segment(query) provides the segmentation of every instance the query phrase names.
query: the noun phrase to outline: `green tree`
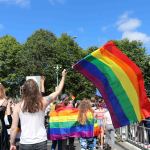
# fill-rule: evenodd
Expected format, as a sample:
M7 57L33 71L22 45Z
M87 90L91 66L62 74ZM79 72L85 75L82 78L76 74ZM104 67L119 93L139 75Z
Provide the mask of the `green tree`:
M75 41L73 37L70 36L65 33L63 34L62 34L60 38L59 37L56 43L57 55L56 53L57 60L56 64L59 64L63 67L61 68L66 68L68 71L67 79L66 80L65 87L63 92L71 93L69 92L71 92L75 94L78 98L90 96L93 91L91 88L92 87L90 82L83 76L74 70L72 69L72 65L74 64L85 56L85 51L83 51ZM60 79L60 76L59 77Z
M147 90L147 94L150 98L150 55L148 55L145 57L145 61L143 62L145 62L144 67L144 73L145 85Z
M48 65L50 65L50 62L54 62L55 60L55 53L54 44L57 38L56 37L53 33L46 30L40 29L35 32L29 37L24 45L24 48L20 55L21 55L21 60L23 61L19 61L23 64L25 64L24 72L29 75L30 74L34 74L34 75L38 74L42 74L45 70Z
M7 35L5 36L0 38L0 82L2 82L5 86L7 88L7 92L9 96L14 96L18 94L18 78L17 71L16 71L18 67L18 54L20 50L21 52L22 47L16 40L14 37Z
M54 71L53 64L55 64L56 60L56 54L55 43L57 39L55 35L53 33L46 30L40 29L33 33L27 40L22 51L20 53L20 66L24 66L21 70L20 74L25 78L26 76L33 75L44 75L47 77L46 81L46 90L49 91L54 91ZM52 85L48 87L47 85L48 83Z
M18 95L19 91L19 86L25 81L25 77L29 75L46 75L46 83L45 87L46 89L46 93L52 92L56 86L56 80L57 76L56 72L58 71L58 78L61 79L61 72L63 68L67 69L68 73L63 93L64 92L70 93L71 92L81 98L86 97L91 97L95 92L95 88L90 81L87 80L84 76L72 69L72 65L97 49L97 47L93 46L84 51L76 42L74 38L64 33L58 38L51 32L43 29L39 29L32 34L23 45L17 42L15 38L7 35L1 38L0 39L0 82L4 83L5 86L8 87L8 93L13 96ZM149 66L150 68L150 56L145 53L145 48L143 47L143 43L138 41L134 41L130 42L130 41L128 39L115 41L116 45L133 61L142 69L145 81L146 88L148 93L150 94L150 76L149 78L150 71ZM61 66L61 69L55 70L57 65Z

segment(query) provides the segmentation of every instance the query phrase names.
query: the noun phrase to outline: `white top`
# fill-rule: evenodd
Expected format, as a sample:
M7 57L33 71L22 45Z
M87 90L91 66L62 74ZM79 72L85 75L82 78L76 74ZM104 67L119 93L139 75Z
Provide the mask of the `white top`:
M10 125L8 120L8 116L6 115L5 114L4 119L5 125ZM11 128L7 129L7 132L9 136L10 134L10 129Z
M34 144L48 140L47 139L47 135L46 130L44 124L44 118L45 114L44 111L41 111L33 113L24 112L24 114L21 110L19 113L19 114L21 125L21 132L20 143L23 144Z
M104 113L104 117L106 120L106 125L109 124L107 125L112 125L112 121L109 111L108 110Z

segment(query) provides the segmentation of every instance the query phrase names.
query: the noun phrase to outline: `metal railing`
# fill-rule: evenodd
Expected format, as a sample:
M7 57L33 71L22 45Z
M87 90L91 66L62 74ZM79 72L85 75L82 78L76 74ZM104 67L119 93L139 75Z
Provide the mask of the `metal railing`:
M136 123L131 125L120 128L119 127L116 131L117 139L119 141L126 141L142 149L143 150L148 150L148 149L150 150L150 128L146 127L145 122L149 123L150 125L150 120L144 120L144 121L140 123Z

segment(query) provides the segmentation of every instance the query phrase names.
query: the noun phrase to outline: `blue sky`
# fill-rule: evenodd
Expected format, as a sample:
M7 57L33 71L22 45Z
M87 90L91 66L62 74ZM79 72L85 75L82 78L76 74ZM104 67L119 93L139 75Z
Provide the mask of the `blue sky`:
M40 28L46 29L54 33L58 38L63 32L67 33L73 37L78 36L75 40L81 47L85 49L91 46L101 46L109 40L114 39L121 40L119 39L127 38L130 40L141 40L144 44L147 49L147 53L150 54L150 14L150 0L0 0L0 36L7 34L14 36L19 42L24 43L29 36L36 30Z

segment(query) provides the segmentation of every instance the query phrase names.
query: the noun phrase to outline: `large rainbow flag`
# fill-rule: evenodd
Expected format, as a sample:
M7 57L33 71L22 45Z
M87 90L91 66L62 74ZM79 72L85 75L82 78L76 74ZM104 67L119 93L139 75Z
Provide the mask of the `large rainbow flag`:
M93 52L75 64L73 68L81 73L88 79L98 88L101 93L110 112L115 129L116 128L130 124L138 121L139 123L143 119L150 116L150 103L149 103L146 95L142 73L138 66L133 62L124 54L118 49L114 42L110 41L104 45L104 46Z
M92 113L90 112L87 113L87 121L85 125L82 125L77 121L79 110L75 108L67 108L63 107L65 108L60 108L57 110L51 112L50 115L48 131L48 139L50 140L54 140L65 139L69 137L93 137L94 131L94 119Z

